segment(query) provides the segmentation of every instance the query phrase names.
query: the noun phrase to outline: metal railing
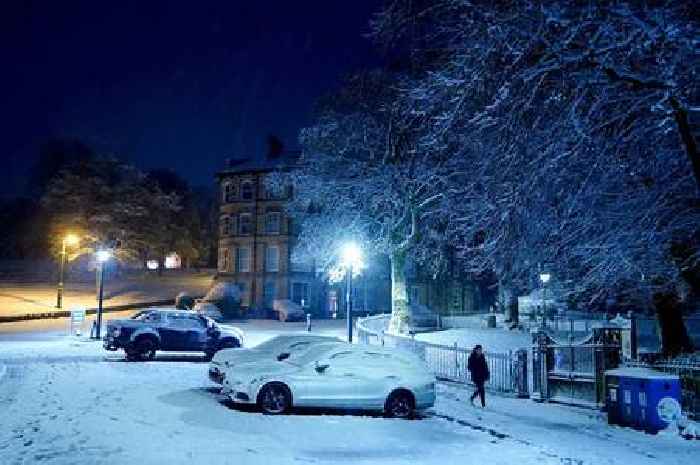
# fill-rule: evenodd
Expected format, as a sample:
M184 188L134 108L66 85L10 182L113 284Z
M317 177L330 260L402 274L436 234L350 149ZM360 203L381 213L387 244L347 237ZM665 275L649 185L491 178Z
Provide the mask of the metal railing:
M377 315L370 317L358 319L356 325L358 342L362 344L395 347L413 352L422 359L439 379L468 384L472 381L466 364L472 349L460 347L455 343L453 346L436 344L416 340L414 336L393 335L386 332L390 315ZM489 368L490 378L484 386L488 389L503 392L513 392L517 391L518 381L517 358L512 351L501 353L485 353Z

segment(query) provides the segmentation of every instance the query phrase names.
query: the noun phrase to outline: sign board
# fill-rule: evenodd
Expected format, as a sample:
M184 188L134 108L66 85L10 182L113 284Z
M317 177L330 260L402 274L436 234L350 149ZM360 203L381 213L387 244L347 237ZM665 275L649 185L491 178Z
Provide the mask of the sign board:
M86 311L83 307L82 309L72 309L70 313L69 330L69 335L80 336L84 324L86 319Z

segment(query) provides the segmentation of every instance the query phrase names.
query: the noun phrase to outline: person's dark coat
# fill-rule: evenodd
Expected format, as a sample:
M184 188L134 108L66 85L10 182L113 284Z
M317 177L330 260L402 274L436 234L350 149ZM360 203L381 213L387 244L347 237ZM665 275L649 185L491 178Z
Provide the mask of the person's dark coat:
M470 372L472 381L476 383L482 383L488 380L490 375L489 370L484 354L478 354L473 350L468 359L468 369Z

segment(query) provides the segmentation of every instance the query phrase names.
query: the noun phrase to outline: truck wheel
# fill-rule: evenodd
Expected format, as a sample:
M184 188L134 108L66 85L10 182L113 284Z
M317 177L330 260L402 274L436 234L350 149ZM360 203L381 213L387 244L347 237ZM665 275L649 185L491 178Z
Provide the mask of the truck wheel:
M129 361L135 361L139 360L139 354L136 350L132 349L125 349L126 360Z
M155 341L150 337L144 337L136 340L136 350L138 354L138 359L152 361L155 357L157 346Z

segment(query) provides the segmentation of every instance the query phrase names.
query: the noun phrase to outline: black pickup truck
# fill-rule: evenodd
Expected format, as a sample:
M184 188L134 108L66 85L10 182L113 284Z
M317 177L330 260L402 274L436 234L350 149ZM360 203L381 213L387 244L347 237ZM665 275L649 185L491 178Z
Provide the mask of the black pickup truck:
M152 360L157 350L170 351L203 351L206 355L207 359L211 359L218 350L243 346L243 332L237 328L219 325L211 319L194 312L171 309L149 309L139 312L130 319L112 320L107 323L103 345L106 350L124 349L127 360Z

